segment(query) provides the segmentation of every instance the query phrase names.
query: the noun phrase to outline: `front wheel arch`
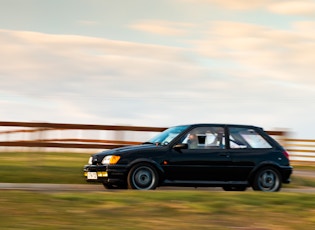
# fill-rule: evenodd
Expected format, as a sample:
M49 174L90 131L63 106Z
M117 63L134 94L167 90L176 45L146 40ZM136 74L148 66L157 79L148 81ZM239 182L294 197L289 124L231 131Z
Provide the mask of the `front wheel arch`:
M155 161L151 159L145 158L139 158L134 161L130 162L126 168L127 168L127 173L125 174L125 178L127 182L128 176L128 175L130 171L135 165L140 164L148 164L155 168L159 176L159 183L157 184L161 184L163 182L165 173L163 167Z
M154 190L155 188L159 186L160 180L160 175L156 167L152 164L146 162L142 162L140 163L134 164L130 169L127 176L127 180L128 188L132 189L145 190Z

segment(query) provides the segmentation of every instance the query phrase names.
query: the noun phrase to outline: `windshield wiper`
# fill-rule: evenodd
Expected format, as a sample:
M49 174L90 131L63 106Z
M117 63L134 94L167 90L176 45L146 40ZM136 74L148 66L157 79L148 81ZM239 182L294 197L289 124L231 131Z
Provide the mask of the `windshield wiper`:
M142 145L149 144L153 144L151 145L155 144L151 142L146 142L142 143Z
M147 144L155 145L158 146L162 144L159 142L154 142L156 143L150 142L146 142L142 143L142 145Z

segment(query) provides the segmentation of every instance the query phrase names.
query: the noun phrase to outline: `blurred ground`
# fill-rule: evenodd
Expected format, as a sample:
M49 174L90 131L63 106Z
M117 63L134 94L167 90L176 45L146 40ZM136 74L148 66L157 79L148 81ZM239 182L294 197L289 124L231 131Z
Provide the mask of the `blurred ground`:
M101 184L57 184L35 183L0 183L0 190L14 190L37 191L57 192L62 191L115 191L113 190L105 190ZM161 187L156 190L199 190L220 191L224 191L220 188L214 188L210 187L208 188L174 187ZM315 188L311 187L303 187L299 188L282 188L281 191L284 192L296 192L315 193ZM302 170L295 170L294 173L295 176L304 177L315 178L315 175L314 171ZM251 190L250 188L247 190Z

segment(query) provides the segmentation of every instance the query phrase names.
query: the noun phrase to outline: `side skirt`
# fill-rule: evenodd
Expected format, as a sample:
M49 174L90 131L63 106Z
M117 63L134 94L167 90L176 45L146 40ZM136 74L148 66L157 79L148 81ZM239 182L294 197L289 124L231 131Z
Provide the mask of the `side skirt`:
M193 187L221 187L225 185L237 185L250 186L248 182L249 181L191 181L173 180L165 180L164 182L163 180L162 186L174 186Z

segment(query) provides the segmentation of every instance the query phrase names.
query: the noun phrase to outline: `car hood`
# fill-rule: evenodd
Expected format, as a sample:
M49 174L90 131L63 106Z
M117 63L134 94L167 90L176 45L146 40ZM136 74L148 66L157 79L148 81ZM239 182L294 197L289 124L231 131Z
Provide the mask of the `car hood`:
M111 155L123 155L127 154L141 150L147 150L159 148L166 147L164 146L157 146L153 144L141 144L143 145L138 145L122 147L109 150L106 150L99 153L94 154L93 157L94 158L103 159L104 156Z

